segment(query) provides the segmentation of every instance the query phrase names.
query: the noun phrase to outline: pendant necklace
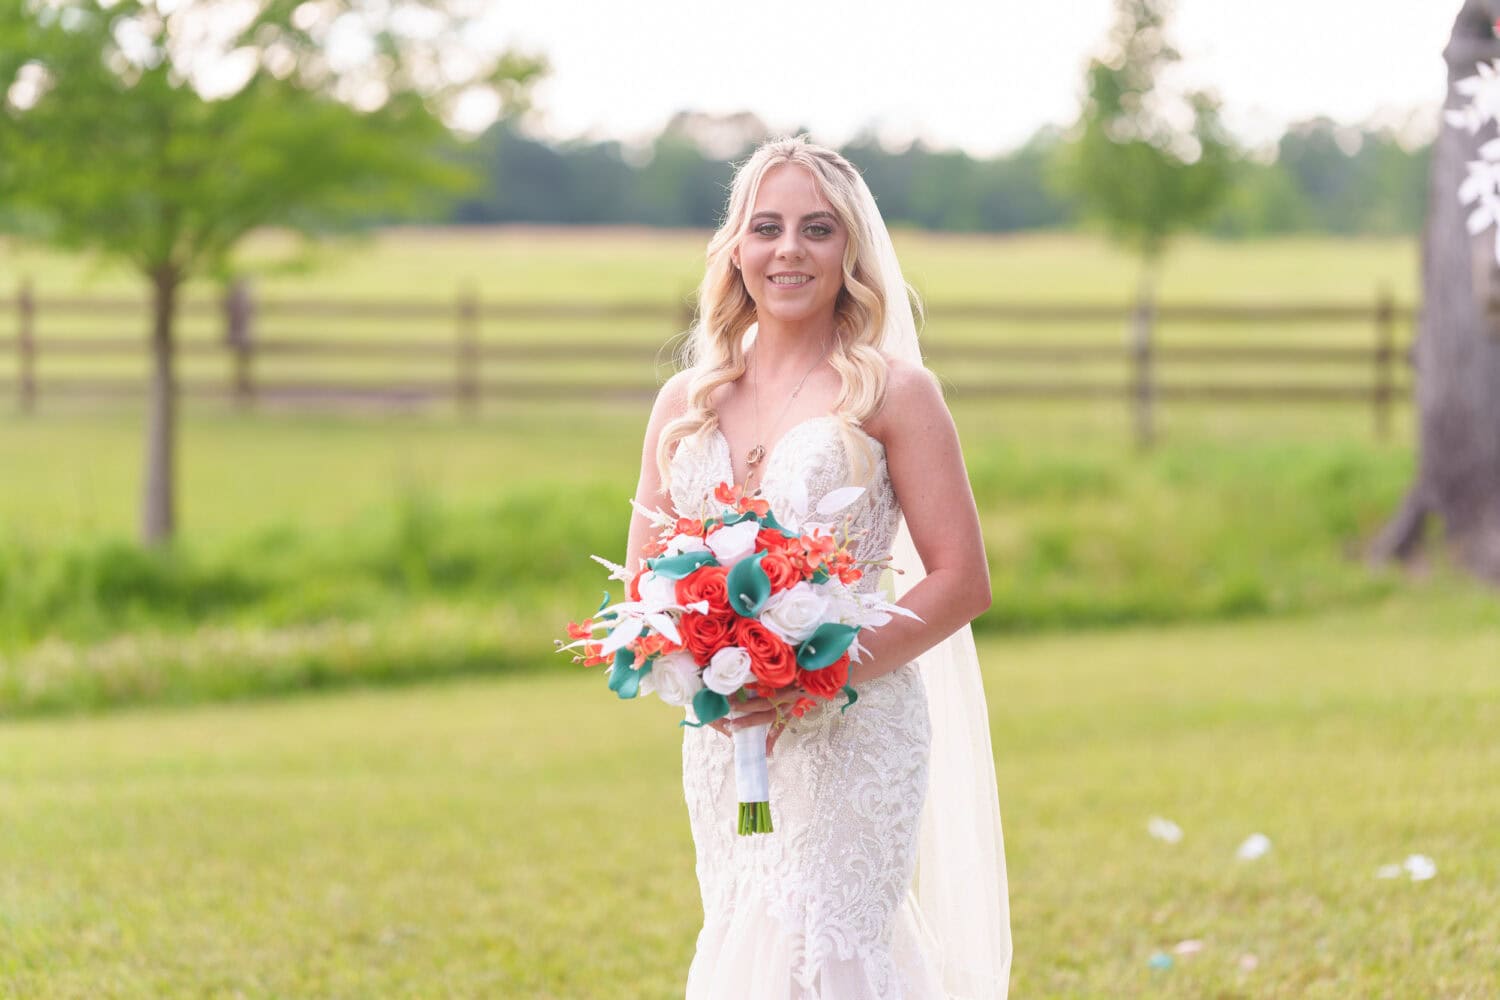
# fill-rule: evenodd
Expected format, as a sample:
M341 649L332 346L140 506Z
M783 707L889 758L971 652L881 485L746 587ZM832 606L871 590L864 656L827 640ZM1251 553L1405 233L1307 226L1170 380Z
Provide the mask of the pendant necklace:
M789 396L786 404L771 429L773 432L780 425L810 374L826 357L831 347L831 340L822 353L806 371ZM748 489L751 478L757 473L757 466L765 456L766 450L763 442L755 444L747 453L746 460L748 467L744 488ZM760 416L758 389L758 377L752 380L756 420L757 436L759 436ZM758 486L752 495L758 495L761 490Z

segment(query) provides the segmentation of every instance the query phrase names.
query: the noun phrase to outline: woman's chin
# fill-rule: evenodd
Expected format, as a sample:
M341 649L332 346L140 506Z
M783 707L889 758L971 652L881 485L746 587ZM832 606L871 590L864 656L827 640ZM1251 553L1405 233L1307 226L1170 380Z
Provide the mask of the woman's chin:
M793 306L789 304L767 303L757 303L757 315L763 321L767 319L782 324L803 324L821 317L831 318L835 312L832 302L822 309L808 304Z

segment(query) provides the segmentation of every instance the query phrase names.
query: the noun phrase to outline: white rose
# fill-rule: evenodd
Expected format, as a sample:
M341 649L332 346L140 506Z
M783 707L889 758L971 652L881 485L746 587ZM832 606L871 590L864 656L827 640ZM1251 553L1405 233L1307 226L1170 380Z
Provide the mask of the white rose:
M671 705L684 706L691 704L693 698L704 686L699 674L697 665L689 654L682 650L659 657L655 660L649 675L652 680L653 689L663 701Z
M808 639L819 625L829 619L830 598L804 581L789 589L772 595L761 610L760 621L783 641L795 645Z
M755 519L747 519L736 524L720 528L711 533L707 539L707 546L714 554L720 565L729 567L756 551L756 539L761 526Z
M653 573L648 573L642 576L638 587L642 602L653 608L673 606L677 605L676 588L676 581Z
M664 551L664 555L678 555L691 552L707 551L708 547L700 537L685 534L676 536L667 542Z
M737 646L729 646L716 651L703 675L704 683L709 689L726 696L732 695L745 685L754 679L750 656L746 650Z

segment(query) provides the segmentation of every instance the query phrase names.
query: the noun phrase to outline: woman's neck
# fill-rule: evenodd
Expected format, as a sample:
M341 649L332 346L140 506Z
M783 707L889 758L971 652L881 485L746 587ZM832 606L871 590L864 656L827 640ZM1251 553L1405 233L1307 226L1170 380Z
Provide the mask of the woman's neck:
M829 351L836 336L831 318L821 318L803 323L783 323L773 319L760 322L750 353L757 370L757 378L768 384L795 381Z

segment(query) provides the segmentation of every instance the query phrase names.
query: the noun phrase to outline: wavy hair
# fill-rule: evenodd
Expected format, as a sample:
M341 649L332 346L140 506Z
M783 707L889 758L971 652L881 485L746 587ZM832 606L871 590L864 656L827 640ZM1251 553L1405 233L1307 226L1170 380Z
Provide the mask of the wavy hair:
M880 409L886 394L888 364L879 349L887 308L916 308L920 316L920 304L908 286L911 303L887 303L877 253L856 196L865 182L855 167L837 152L800 136L765 140L737 170L731 183L724 220L708 242L706 271L697 292L697 311L679 352L678 365L688 377L687 411L663 427L656 455L664 491L670 484L670 464L675 445L684 438L709 433L718 427L718 415L709 403L714 391L746 373L744 336L756 320L756 307L731 259L732 250L745 234L762 179L772 167L792 163L807 170L849 235L842 261L843 285L835 302L835 340L828 359L842 381L835 411L855 482L868 482L876 469L875 449L854 429Z

